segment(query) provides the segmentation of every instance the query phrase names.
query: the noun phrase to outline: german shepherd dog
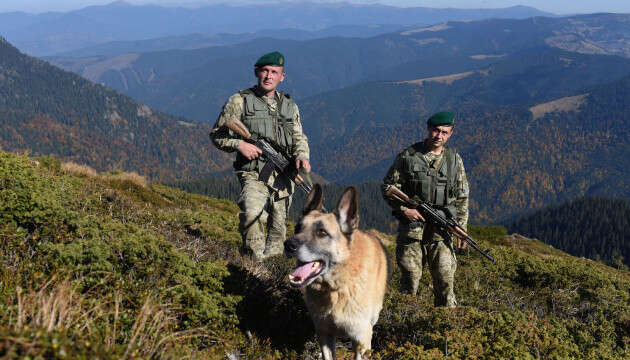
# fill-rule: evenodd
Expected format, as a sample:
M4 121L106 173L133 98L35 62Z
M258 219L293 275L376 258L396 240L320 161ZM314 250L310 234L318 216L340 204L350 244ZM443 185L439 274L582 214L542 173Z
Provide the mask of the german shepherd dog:
M309 194L300 220L295 229L295 235L284 242L285 255L297 258L297 267L289 277L290 285L301 288L307 308L315 327L324 360L333 360L335 356L336 337L349 338L352 342L356 360L362 359L365 352L371 348L372 329L377 321L382 307L388 276L388 259L380 240L357 229L359 221L357 193L354 187L347 188L341 197L333 213L322 212L322 203L323 195L321 186L317 183Z

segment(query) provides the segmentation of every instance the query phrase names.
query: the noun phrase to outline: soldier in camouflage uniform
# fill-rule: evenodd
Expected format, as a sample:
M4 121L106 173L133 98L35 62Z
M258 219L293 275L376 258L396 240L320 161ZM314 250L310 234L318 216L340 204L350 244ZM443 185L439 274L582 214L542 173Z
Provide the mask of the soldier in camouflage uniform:
M256 62L254 72L257 79L257 85L249 89L236 93L227 100L210 134L210 138L219 149L229 152L237 151L234 167L242 188L238 200L239 212L239 230L243 241L242 252L259 260L282 253L286 232L285 222L294 189L294 184L287 174L280 174L274 170L267 180L258 177L266 163L260 157L262 152L258 147L239 138L225 126L226 121L234 117L242 121L247 127L253 137L263 138L278 150L295 159L295 168L310 172L308 139L303 132L298 107L289 95L275 90L284 79L284 56L277 51L264 55ZM299 182L303 179L298 175L293 180Z
M454 276L457 265L453 245L450 239L445 239L435 232L432 225L424 223L424 219L416 209L407 208L399 202L385 196L387 189L391 186L395 186L411 197L417 197L432 204L445 207L456 219L461 226L466 229L468 218L468 204L469 188L462 159L455 150L444 145L453 133L454 117L451 112L440 112L430 117L427 123L428 135L425 140L412 145L399 154L385 177L382 189L384 197L393 209L393 213L399 220L396 254L397 262L402 272L401 291L413 294L417 293L424 263L428 264L433 281L434 302L436 306L456 307L457 303L453 289L454 285ZM459 241L458 246L465 247L467 243Z

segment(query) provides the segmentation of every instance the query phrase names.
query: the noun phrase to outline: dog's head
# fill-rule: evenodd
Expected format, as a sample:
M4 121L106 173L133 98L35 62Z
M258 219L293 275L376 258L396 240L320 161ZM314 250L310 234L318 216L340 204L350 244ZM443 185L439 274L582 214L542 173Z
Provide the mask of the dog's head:
M284 242L285 256L297 257L297 267L289 277L291 285L298 287L307 286L317 279L324 279L338 263L343 262L349 255L349 248L353 232L357 229L359 221L357 192L354 187L347 188L342 195L333 213L322 212L322 204L323 196L322 189L319 184L315 184L308 197L302 213L302 217L296 225L294 236Z

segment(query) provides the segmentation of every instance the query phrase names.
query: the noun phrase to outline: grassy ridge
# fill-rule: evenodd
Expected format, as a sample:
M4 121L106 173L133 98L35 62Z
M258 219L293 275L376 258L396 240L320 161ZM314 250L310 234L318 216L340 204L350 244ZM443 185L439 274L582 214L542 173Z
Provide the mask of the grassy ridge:
M0 297L0 334L5 340L0 346L0 353L11 358L28 355L92 358L95 354L109 358L186 353L198 343L227 338L238 322L235 311L239 298L223 291L223 279L229 275L225 261L202 254L203 245L195 245L193 234L199 231L213 232L217 239L232 240L225 230L233 226L234 205L223 201L203 199L159 186L145 188L143 184L118 176L73 176L62 171L59 163L48 159L41 159L38 166L27 158L0 153L0 253L2 261ZM218 229L198 227L205 213L211 209Z
M317 356L318 351L312 327L298 291L287 286L286 276L294 264L280 256L258 265L238 255L237 208L232 202L193 195L164 186L145 184L140 178L119 173L99 174L75 167L68 167L46 158L36 160L0 152L0 347L0 357L15 358L176 358L301 359ZM429 275L423 278L419 297L398 293L399 272L395 269L381 316L375 328L373 359L461 358L480 359L505 358L627 358L630 354L630 274L589 260L573 257L538 241L507 233L503 227L471 227L471 233L485 247L491 247L498 264L492 266L474 253L460 254L455 286L460 307L454 310L434 308ZM349 350L342 346L338 351L338 358L349 359ZM391 244L386 247L393 257L394 249ZM379 234L388 243L393 239Z

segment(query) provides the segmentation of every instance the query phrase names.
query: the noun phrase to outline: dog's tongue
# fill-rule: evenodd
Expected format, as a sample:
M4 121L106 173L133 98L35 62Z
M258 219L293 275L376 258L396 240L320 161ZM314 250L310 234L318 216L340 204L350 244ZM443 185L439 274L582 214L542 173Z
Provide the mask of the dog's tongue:
M314 266L316 262L310 262L296 268L292 274L292 275L295 279L296 280L303 281L307 279L307 278L315 273L319 270L319 266Z

